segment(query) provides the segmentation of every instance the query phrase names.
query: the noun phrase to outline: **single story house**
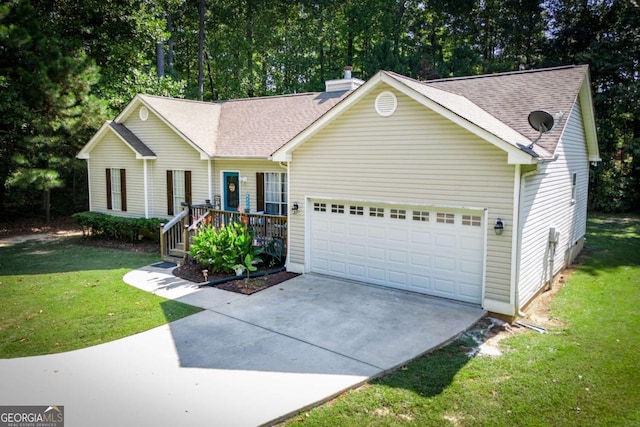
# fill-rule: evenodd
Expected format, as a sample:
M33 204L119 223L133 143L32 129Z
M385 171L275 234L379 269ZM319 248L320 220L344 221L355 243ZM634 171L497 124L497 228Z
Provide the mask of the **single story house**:
M421 82L383 70L364 83L346 72L345 78L327 82L327 92L206 103L138 94L114 121L106 123L77 155L89 165L90 210L128 216L171 217L182 201L201 203L206 199L219 201L223 210L249 209L288 216L287 269L302 273L313 272L476 304L491 312L514 316L543 289L552 276L575 259L585 242L589 164L599 160L588 66L566 66L553 68Z

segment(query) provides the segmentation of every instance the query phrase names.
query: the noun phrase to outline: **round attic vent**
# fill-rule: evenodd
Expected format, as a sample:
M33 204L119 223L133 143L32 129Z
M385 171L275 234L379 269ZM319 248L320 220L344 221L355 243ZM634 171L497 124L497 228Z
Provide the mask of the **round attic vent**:
M392 92L388 91L384 91L379 94L376 98L375 103L375 107L376 111L380 116L387 117L393 114L397 107L397 98Z
M146 121L148 119L149 113L148 108L144 106L140 108L139 112L139 116L142 121Z

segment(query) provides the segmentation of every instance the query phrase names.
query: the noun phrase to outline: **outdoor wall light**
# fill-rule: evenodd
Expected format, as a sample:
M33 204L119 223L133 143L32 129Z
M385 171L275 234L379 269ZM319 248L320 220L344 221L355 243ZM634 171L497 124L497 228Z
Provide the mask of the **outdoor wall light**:
M294 202L292 206L292 210L294 214L298 212L299 208L299 206L298 202Z
M494 230L496 235L502 235L505 226L501 218L497 218L496 222L494 226Z

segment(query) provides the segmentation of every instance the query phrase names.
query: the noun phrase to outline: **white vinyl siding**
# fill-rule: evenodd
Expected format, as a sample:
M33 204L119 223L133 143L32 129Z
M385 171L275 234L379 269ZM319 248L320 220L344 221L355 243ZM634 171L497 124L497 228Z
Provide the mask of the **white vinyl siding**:
M143 160L135 159L135 153L117 136L109 131L91 152L88 162L89 179L91 195L91 204L90 209L95 212L107 213L113 215L131 217L144 217L144 195ZM112 184L115 177L120 180L120 169L126 169L127 211L107 209L106 176L105 169L111 169ZM120 205L121 201L120 196L116 197L112 195L112 206Z
M151 217L159 217L164 218L168 216L167 183L166 174L168 170L190 170L192 175L192 204L202 204L209 198L208 171L208 161L200 159L200 153L182 138L172 129L157 117L155 113L150 109L147 121L142 121L139 117L139 107L129 115L123 123L156 154L157 159L148 161L150 203L149 209ZM142 210L138 211L136 216L144 216L144 205L141 198ZM142 174L142 159L138 167ZM128 193L129 200L134 201L133 197ZM139 191L143 192L141 184ZM132 187L128 183L128 189Z
M589 167L580 106L576 104L569 115L567 125L556 151L557 159L542 166L538 174L529 177L525 180L522 198L522 241L519 273L520 305L526 304L549 280L549 229L553 227L560 233L554 259L554 274L558 273L569 260L565 259L572 250L575 245L579 243L586 233L586 217ZM575 186L573 185L575 173Z
M502 236L496 236L492 228L496 218L501 216L508 224L512 223L514 166L507 165L507 154L402 94L396 92L398 99L397 111L390 117L382 118L375 113L374 102L378 93L390 87L382 87L371 92L293 152L293 160L290 167L290 200L314 198L374 201L417 205L488 209L488 220L485 226L491 228L487 238L486 291L484 297L505 303L510 303L511 228L507 228ZM305 265L305 213L303 206L297 215L290 216L290 263ZM407 211L406 216L427 221L427 216ZM377 216L378 212L367 210L364 215Z

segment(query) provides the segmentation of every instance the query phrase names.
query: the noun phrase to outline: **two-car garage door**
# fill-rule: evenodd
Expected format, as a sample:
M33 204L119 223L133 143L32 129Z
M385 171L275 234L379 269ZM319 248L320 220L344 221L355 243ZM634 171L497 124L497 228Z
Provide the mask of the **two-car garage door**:
M310 267L313 272L473 303L481 303L484 251L484 217L483 212L383 204L372 204L342 201L312 201L310 207Z

